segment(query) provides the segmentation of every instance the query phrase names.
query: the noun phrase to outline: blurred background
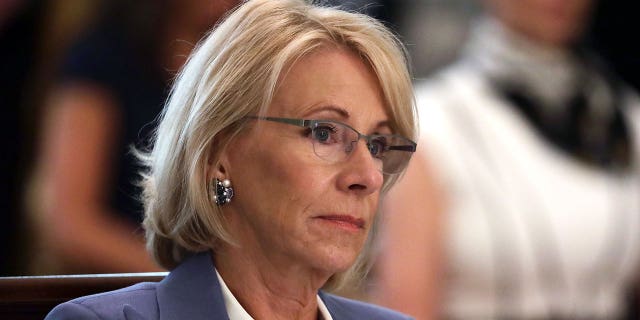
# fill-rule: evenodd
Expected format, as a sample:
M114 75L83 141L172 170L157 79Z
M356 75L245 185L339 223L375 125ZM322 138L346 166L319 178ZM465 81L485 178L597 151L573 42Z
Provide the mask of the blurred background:
M144 148L173 77L195 44L237 1L225 0L154 1L88 0L0 0L0 95L1 123L0 187L0 276L44 274L143 271L157 270L144 251L140 227L141 209L136 200L135 173L137 169L130 147ZM397 33L408 49L416 82L429 78L457 60L474 27L474 22L483 12L481 0L328 0L322 2L364 12L381 20ZM636 90L640 90L640 44L635 39L640 27L636 2L631 1L608 0L595 3L592 16L581 41L594 50L614 73ZM629 308L633 312L639 300L630 297Z

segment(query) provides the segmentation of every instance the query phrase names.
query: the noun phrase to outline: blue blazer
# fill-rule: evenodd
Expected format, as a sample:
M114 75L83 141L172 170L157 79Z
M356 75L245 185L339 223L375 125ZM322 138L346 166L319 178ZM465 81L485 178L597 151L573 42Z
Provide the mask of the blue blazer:
M56 306L44 320L75 319L160 319L164 320L175 319L203 320L220 319L228 319L221 288L216 275L210 253L206 252L195 255L187 259L171 272L161 282L155 283L148 282L136 284L132 286L117 290L78 298ZM359 319L378 320L412 319L397 312L374 305L340 297L320 291L319 294L334 320Z

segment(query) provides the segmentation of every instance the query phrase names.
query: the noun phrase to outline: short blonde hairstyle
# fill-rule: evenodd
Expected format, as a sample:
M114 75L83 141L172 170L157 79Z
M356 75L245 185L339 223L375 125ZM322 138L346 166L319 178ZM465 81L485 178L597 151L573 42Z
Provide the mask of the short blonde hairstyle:
M246 125L245 116L253 114L265 114L278 86L278 81L291 65L303 56L321 47L334 46L354 51L376 74L381 86L392 128L396 133L411 138L416 136L416 113L405 51L398 39L379 22L365 15L314 5L301 0L248 0L240 6L200 42L177 77L157 128L152 152L138 155L147 168L142 179L147 247L159 264L171 270L187 256L199 251L212 250L219 241L233 242L233 237L225 228L224 220L221 209L209 199L208 165L217 166L221 153L240 130ZM363 269L363 259L359 258L350 270L332 277L331 284L341 284ZM387 190L398 177L386 175L383 190Z

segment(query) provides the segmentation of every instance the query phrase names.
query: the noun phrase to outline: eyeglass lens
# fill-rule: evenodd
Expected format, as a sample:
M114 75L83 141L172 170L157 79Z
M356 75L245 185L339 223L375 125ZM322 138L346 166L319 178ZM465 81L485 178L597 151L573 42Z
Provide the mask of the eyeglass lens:
M312 135L314 151L318 157L328 161L336 162L345 160L357 146L357 143L361 137L366 141L368 150L374 159L379 163L381 171L385 173L396 173L402 170L410 158L412 153L400 150L395 150L393 146L401 146L406 145L408 141L400 137L389 135L377 135L365 136L360 134L352 128L338 122L316 122L312 128Z

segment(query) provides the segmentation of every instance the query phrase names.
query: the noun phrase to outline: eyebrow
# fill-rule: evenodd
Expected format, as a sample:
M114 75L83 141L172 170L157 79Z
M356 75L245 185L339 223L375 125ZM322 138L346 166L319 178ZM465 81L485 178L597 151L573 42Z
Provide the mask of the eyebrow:
M314 109L310 112L305 115L305 117L314 116L312 115L318 113L323 112L332 112L338 114L339 117L346 120L350 117L350 113L345 109L341 107L334 105L326 105L316 109Z
M312 110L311 112L306 114L305 117L313 117L313 114L327 111L335 113L340 117L343 121L349 119L350 113L345 109L339 106L333 105L329 105L323 106L317 109ZM393 130L390 125L390 120L382 120L377 123L374 127L376 129L388 128L391 132Z

